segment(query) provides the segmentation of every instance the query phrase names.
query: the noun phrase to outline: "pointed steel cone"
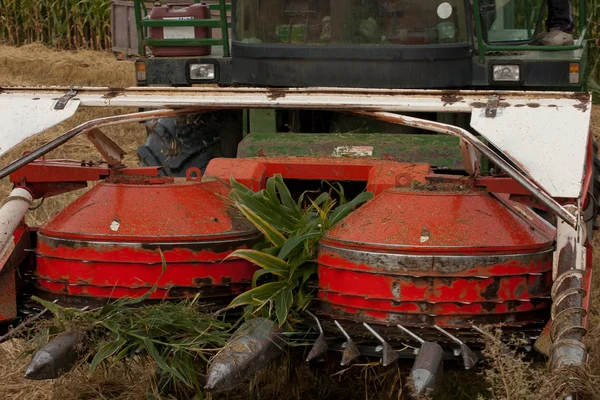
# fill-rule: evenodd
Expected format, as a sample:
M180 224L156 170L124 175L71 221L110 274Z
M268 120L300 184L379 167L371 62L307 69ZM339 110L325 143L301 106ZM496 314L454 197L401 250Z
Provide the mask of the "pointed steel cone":
M352 339L337 321L338 320L334 320L334 322L337 327L342 333L346 339L346 341L341 363L340 362L341 366L345 366L349 364L353 361L360 356L360 351Z
M319 357L326 353L328 349L328 345L325 337L322 333L316 340L309 353L306 359L307 363L314 359Z
M328 349L328 345L320 322L316 316L309 311L306 311L316 322L320 333L309 353L306 359L307 363L314 359L324 354Z
M441 377L443 370L442 364L443 356L443 350L440 345L434 342L427 342L403 326L399 325L396 326L421 344L420 348L411 370L410 377L412 383L414 394L417 398L422 395L427 395L435 391L437 385L441 381Z
M387 343L376 331L367 324L363 323L365 327L382 345L382 364L384 367L388 366L396 361L399 357L398 353L393 350L392 346Z
M80 344L81 335L79 331L72 331L61 334L52 340L40 350L34 354L25 374L25 378L33 380L40 380L55 379L70 371L80 358L82 352L78 348Z
M264 318L256 318L243 323L226 345L212 360L207 375L205 389L212 391L222 391L234 389L282 354L285 342L278 334L277 325L271 320Z
M465 369L468 370L475 366L479 360L476 354L462 341L442 328L437 325L433 325L436 329L448 337L456 343L459 344L462 357Z
M442 368L443 350L440 345L434 342L424 342L421 346L418 354L414 362L410 375L412 382L415 396L425 395L435 391L437 386L441 382Z

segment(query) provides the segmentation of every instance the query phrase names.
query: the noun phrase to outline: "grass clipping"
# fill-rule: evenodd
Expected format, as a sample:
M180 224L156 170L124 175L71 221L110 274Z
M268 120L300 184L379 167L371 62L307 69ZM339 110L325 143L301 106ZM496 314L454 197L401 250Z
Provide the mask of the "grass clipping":
M91 375L98 367L112 368L116 366L121 369L124 364L146 363L151 359L157 371L157 377L152 388L155 394L174 393L179 398L189 397L201 391L202 379L199 375L204 369L210 357L225 344L230 335L231 326L202 311L197 302L199 296L182 302L162 302L152 305L141 305L150 293L139 299L119 300L94 310L84 311L72 308L65 308L40 299L34 298L55 315L52 320L43 321L35 325L35 334L29 343L30 353L43 347L47 342L61 333L75 330L79 332L81 338L78 352L83 355L80 359L84 362L89 360L89 371Z

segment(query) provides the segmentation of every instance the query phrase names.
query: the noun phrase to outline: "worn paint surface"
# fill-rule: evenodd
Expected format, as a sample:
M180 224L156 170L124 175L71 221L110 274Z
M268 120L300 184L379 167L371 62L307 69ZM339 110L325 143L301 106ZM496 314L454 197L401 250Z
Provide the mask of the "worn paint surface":
M568 198L579 198L583 193L583 182L591 113L590 97L583 95L578 99L569 100L579 102L568 107L561 106L551 107L552 100L543 100L518 107L500 107L493 118L486 117L484 109L473 109L471 120L471 126L508 157L553 197Z
M296 135L288 134L282 134L274 138L273 134L260 134L252 133L241 142L238 148L238 156L243 158L252 157L307 156L315 156L330 157L335 156L347 158L368 157L404 162L427 163L435 166L460 169L462 165L458 138L443 135L401 134L300 134Z
M382 110L404 112L469 112L474 108L486 108L489 95L498 95L498 91L480 90L431 90L332 88L321 87L311 88L191 87L168 88L164 87L136 87L122 88L84 87L78 89L77 97L83 106L142 107L165 107L250 108L325 109L345 109ZM499 107L524 107L533 104L554 109L565 106L586 106L579 101L581 93L565 92L502 91ZM1 99L32 98L55 98L68 92L70 88L18 87L4 87L0 93Z
M536 326L547 320L551 304L550 296L552 283L552 237L537 231L486 193L465 191L427 193L389 189L352 214L325 235L319 253L319 297L322 310L328 316L346 320L384 325L398 324L430 328L433 324L453 328L470 329L471 324L500 323L522 326Z
M157 289L150 298L179 298L191 296L200 291L205 299L227 298L248 288L256 267L244 260L223 260L235 249L252 247L261 237L257 230L221 197L227 191L219 181L203 183L197 182L181 184L123 184L101 183L74 202L39 230L38 237L36 278L38 289L45 293L45 297L60 296L93 297L102 299L141 296L156 284ZM166 263L166 272L162 273L161 250Z
M430 171L430 166L426 164L399 163L394 161L363 158L354 159L350 158L292 157L269 157L267 158L230 159L213 159L207 167L203 180L210 181L217 179L229 181L230 176L234 176L236 180L253 190L258 191L265 187L267 178L276 174L281 174L284 179L315 180L344 181L362 181L367 183L366 190L378 194L387 189L399 186L410 186L412 182L426 184L426 178Z
M392 189L384 192L373 201L362 207L326 234L323 243L338 243L348 248L402 251L420 253L433 253L472 254L476 252L497 252L496 255L549 249L552 244L552 239L535 230L489 195L484 192L466 190L453 192L435 191L410 192L399 189Z

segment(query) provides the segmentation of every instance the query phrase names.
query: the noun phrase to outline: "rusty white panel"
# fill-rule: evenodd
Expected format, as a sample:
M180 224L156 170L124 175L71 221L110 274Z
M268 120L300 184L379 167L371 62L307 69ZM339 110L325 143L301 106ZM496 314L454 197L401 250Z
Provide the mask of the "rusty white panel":
M579 198L582 194L587 145L591 115L591 103L589 97L566 96L561 99L540 99L535 102L518 102L508 105L501 100L495 117L486 116L485 107L472 109L471 126L509 158L518 167L541 186L551 196L557 198Z
M411 112L458 112L469 113L473 109L485 108L488 96L492 94L501 94L503 104L513 106L523 106L545 100L549 105L568 96L574 97L580 94L569 92L549 92L505 91L501 92L485 91L473 91L382 89L336 88L221 88L205 86L180 88L164 87L132 87L128 88L78 87L76 98L80 100L82 106L100 106L154 108L203 107L218 108L278 108L348 110L353 109L376 111ZM70 88L60 87L2 87L0 93L0 99L20 95L37 96L51 93L59 97L68 92Z
M4 155L17 145L26 141L57 124L73 116L81 102L73 99L68 102L63 110L54 110L57 96L49 94L42 94L37 96L24 96L20 95L6 96L0 96L0 136L0 157Z

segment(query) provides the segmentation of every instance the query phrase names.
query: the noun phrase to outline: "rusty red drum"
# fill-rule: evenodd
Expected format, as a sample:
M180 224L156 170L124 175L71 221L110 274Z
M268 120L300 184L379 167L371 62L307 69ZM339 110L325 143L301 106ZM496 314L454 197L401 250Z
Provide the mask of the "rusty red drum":
M346 326L364 322L388 326L380 329L401 333L393 327L398 324L409 327L430 328L435 324L447 328L470 329L472 324L502 323L510 327L540 327L548 320L551 300L553 240L484 192L458 190L454 192L410 191L390 188L352 214L326 234L321 244L318 261L321 313L344 322Z
M156 284L158 288L150 295L150 299L177 299L193 296L200 291L202 300L219 306L248 288L257 267L241 259L224 260L233 251L240 248L251 248L262 236L236 209L226 203L228 189L220 181L202 182L170 183L166 180L158 184L134 184L100 183L75 201L40 229L38 234L36 280L40 294L47 298L73 304L88 304L93 301L104 302L111 298L136 297L144 295ZM166 268L163 274L161 251L164 256Z

